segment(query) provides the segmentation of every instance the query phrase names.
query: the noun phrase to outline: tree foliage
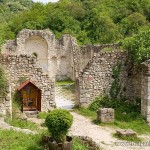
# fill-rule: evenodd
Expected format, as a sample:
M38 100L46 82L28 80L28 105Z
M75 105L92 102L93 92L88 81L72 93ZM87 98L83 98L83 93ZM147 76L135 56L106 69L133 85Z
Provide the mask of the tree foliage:
M121 39L132 36L139 33L140 31L144 31L150 27L150 0L133 0L135 1L127 0L60 0L56 3L49 2L48 4L37 3L33 3L32 0L0 0L0 43L5 40L14 38L18 32L24 28L33 29L43 29L48 28L56 34L56 38L60 38L62 34L67 33L77 38L79 44L83 44L112 43L117 42Z
M144 61L148 59L150 59L150 30L146 30L148 31L143 31L139 33L138 34L133 36L134 37L126 38L123 42L123 47L128 50L129 56L131 60L132 60L135 65L138 65Z

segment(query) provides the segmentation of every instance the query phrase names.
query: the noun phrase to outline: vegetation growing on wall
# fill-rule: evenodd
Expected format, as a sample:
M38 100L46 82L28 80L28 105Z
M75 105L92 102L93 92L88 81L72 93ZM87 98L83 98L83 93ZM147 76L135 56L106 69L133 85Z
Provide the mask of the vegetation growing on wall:
M41 4L43 3L34 3L30 0L0 0L0 44L5 40L14 38L19 31L24 28L33 29L44 29L48 28L53 31L58 39L62 34L67 33L77 38L79 44L85 44L108 43L112 43L133 35L145 30L149 29L150 25L150 0L142 0L144 1L136 0L133 1L127 0L120 1L118 0L60 0L56 3Z
M3 96L5 95L5 91L7 90L5 90L6 86L6 80L5 76L4 71L1 67L0 69L0 95Z

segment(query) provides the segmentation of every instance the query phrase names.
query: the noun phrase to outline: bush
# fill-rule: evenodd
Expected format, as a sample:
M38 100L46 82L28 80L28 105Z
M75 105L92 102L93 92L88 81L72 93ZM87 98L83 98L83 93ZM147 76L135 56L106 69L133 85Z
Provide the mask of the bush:
M94 101L90 104L89 109L93 111L97 111L100 107L115 108L118 107L119 103L120 104L118 100L115 100L111 99L107 96L100 96L96 97Z
M71 126L73 122L73 117L70 113L69 111L61 109L56 109L51 112L50 112L46 118L45 123L48 128L49 131L54 139L58 142L63 142L65 141L66 135L68 132L68 130Z

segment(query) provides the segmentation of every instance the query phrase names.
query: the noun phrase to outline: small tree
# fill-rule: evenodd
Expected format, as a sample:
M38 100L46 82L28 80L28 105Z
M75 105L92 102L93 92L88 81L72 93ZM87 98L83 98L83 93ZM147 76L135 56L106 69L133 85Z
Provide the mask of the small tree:
M52 111L51 111L47 117L46 118L45 123L48 128L48 129L52 136L58 143L60 142L64 142L66 138L66 136L68 132L68 130L71 126L73 122L73 117L70 113L69 111L61 109L56 109Z

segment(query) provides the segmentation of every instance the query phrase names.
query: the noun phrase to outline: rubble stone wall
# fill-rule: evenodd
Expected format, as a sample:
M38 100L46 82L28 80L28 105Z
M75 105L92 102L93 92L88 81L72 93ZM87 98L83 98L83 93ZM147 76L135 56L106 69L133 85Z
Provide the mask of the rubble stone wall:
M41 97L41 111L47 111L53 109L55 106L55 92L54 81L52 81L49 77L43 70L38 63L35 57L27 55L8 55L6 56L1 56L0 59L0 63L4 69L5 71L6 77L9 82L12 89L13 94L14 93L21 83L19 82L22 77L26 78L26 80L29 80L37 86L41 91L42 92Z
M76 52L75 53L74 48L78 50L78 46L76 42L75 38L74 38L67 34L62 36L61 40L56 40L54 34L47 29L45 30L32 30L24 29L18 33L17 37L15 40L7 41L7 43L3 45L2 50L2 54L9 55L15 55L26 54L31 56L36 53L37 54L37 58L39 61L40 66L44 69L44 70L51 78L55 78L59 80L70 78L74 80L75 79L75 75L77 71L75 64L78 57L76 58L74 57ZM54 62L53 61L55 57L55 61L56 65L55 66L56 70L54 72L53 70L53 66ZM64 67L61 66L64 65Z
M96 97L100 95L109 95L110 89L113 81L114 81L113 73L113 69L119 62L121 65L121 69L120 74L119 81L121 85L121 90L119 91L123 94L122 95L126 97L130 100L134 99L137 97L141 97L141 74L139 73L135 75L133 70L133 73L130 69L129 71L129 63L127 59L127 54L124 52L112 51L114 52L107 52L101 51L103 52L94 53L94 57L90 60L86 66L80 74L78 79L77 80L77 88L78 98L80 106L82 106L87 107L94 99Z
M0 115L6 115L8 112L8 115L12 115L12 107L11 92L11 87L8 83L6 86L5 96L0 96Z

